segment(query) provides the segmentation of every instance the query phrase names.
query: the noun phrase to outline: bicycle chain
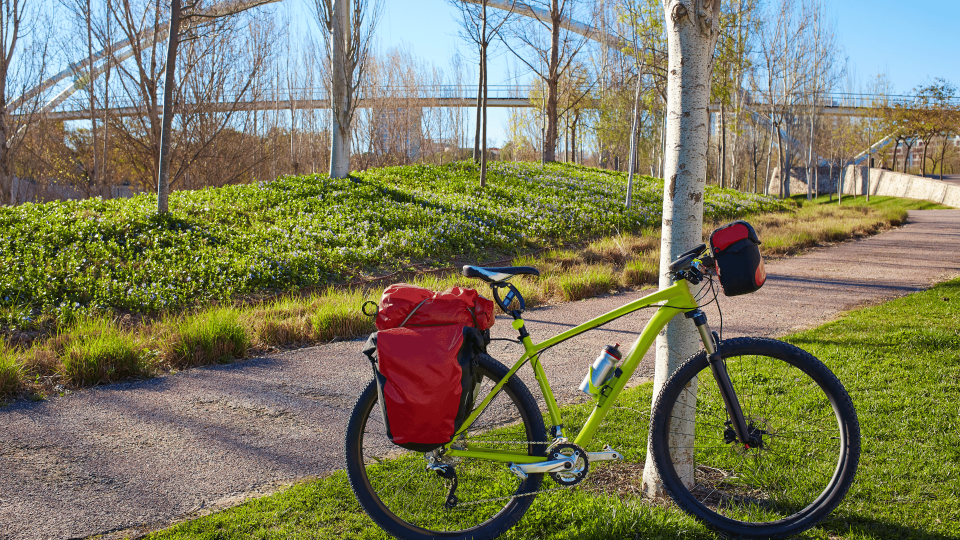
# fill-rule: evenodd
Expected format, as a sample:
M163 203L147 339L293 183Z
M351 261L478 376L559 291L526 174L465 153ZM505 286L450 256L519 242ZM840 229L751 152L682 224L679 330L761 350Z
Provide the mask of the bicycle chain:
M472 440L469 442L474 442L482 444L484 443L489 444L524 444L545 445L549 445L553 444L558 441L512 441L490 440Z
M576 484L571 486L564 486L556 488L544 490L540 490L522 494L488 498L467 502L458 501L457 506L467 506L478 505L493 501L506 500L517 498L533 496L545 493L567 490L577 487ZM474 441L479 443L515 444L551 445L559 441Z

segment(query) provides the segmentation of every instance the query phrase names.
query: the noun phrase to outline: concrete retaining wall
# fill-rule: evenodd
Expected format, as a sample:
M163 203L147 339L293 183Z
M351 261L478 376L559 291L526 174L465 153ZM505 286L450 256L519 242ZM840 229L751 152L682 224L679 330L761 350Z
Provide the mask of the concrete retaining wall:
M57 200L78 200L96 196L104 198L129 198L137 194L129 186L105 186L91 192L84 192L74 186L53 183L39 184L33 180L14 177L11 188L12 204L16 205L28 202L45 202Z
M960 208L960 185L953 184L933 179L927 178L880 169L871 168L867 176L867 168L858 166L848 166L842 185L844 194L857 195L863 195L867 188L867 177L869 176L869 186L870 194L924 200Z
M819 194L836 193L836 183L840 175L840 167L821 166L818 170L818 176L814 178L811 174L811 179L819 189ZM790 169L789 180L789 194L794 195L807 194L807 168L803 167L795 167ZM779 193L780 186L779 185L780 179L779 168L774 168L767 186L768 193L775 195Z

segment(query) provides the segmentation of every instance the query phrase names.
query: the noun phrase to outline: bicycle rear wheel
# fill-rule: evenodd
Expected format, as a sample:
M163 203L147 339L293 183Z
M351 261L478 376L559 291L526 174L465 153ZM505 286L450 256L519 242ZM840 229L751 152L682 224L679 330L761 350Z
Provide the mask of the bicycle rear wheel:
M429 455L405 450L391 443L387 436L379 405L376 384L372 380L358 399L348 424L346 436L346 462L349 481L361 505L371 518L388 533L405 539L449 538L476 539L495 538L516 524L529 507L542 482L542 474L532 474L522 481L502 463L476 459L441 457L441 464L452 467L456 477L456 504L451 508L447 505L452 479L427 468ZM546 445L527 444L530 441L545 442L546 434L542 416L532 395L518 377L512 377L456 445L469 444L471 448L492 448L530 455L545 455ZM481 355L477 368L482 377L475 403L480 403L509 370L488 355Z
M737 442L704 350L690 358L668 379L655 403L651 423L652 454L665 490L680 507L714 528L742 537L771 538L790 536L811 527L837 507L853 481L860 454L860 436L858 420L851 399L837 378L817 358L792 345L771 339L742 338L723 341L719 348L751 433L758 436L760 444L749 447ZM692 407L695 413L694 426L678 418Z

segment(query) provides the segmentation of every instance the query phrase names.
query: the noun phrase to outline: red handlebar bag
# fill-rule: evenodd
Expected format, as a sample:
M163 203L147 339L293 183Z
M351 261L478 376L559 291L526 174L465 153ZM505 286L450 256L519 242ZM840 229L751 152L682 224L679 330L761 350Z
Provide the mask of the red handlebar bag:
M455 288L439 293L406 284L388 286L381 299L377 317L378 332L371 335L363 352L371 359L378 388L380 404L389 440L408 450L427 452L450 442L473 406L478 378L473 369L477 358L485 349L489 329L494 323L493 303L471 289Z
M766 275L763 260L758 246L761 242L752 226L744 220L733 222L717 229L710 236L710 245L715 261L721 287L725 296L734 296L751 293L760 289L766 280Z

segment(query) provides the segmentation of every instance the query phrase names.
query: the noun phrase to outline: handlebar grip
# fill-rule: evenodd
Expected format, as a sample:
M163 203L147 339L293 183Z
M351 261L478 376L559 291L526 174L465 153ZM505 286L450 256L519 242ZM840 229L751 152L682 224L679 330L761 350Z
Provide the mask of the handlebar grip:
M672 272L682 269L689 265L695 258L705 251L706 247L706 244L700 244L700 245L689 250L680 255L679 257L668 266L668 270Z

